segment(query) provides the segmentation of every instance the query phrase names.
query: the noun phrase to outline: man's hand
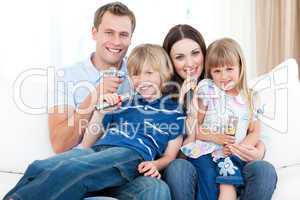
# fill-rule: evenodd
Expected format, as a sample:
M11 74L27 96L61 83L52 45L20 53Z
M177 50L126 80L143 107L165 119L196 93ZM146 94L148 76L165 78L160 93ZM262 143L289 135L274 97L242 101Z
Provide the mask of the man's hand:
M119 78L114 76L105 76L107 77L103 77L100 82L96 89L98 93L99 96L102 95L109 93L116 93L118 89L118 88L122 82L122 79Z
M144 174L144 176L150 176L154 178L160 179L161 177L161 175L158 170L154 163L151 161L143 161L145 162L141 162L138 167L138 170L140 174Z
M70 106L64 105L63 110L64 110L63 114L60 110L61 110L60 106L55 106L52 113L49 113L48 121L49 125L51 143L53 148L56 153L60 153L69 150L75 146L80 142L85 126L83 122L87 122L90 120L92 113L94 106L104 99L103 96L108 93L115 93L119 86L122 81L121 79L117 77L107 76L102 78L99 84L94 91L87 96L80 104L79 109L89 111L83 113L77 112L75 108Z

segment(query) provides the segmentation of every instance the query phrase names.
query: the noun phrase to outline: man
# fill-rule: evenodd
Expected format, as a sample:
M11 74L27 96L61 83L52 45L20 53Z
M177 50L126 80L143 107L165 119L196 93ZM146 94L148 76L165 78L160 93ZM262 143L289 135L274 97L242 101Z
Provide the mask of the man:
M78 145L83 136L85 126L88 122L99 99L103 94L116 92L123 93L129 91L129 83L116 76L102 77L102 71L113 67L126 73L127 69L126 62L124 58L130 44L136 23L134 14L124 5L118 2L114 2L100 7L96 12L94 18L94 25L92 29L92 36L96 43L96 51L86 60L63 70L63 76L59 78L58 82L63 82L65 87L57 89L55 95L56 99L48 120L49 124L51 144L56 153L60 153L69 150ZM170 199L169 187L163 181L151 178L141 176L119 188L114 188L108 192L108 195L121 199ZM68 85L73 85L72 89Z

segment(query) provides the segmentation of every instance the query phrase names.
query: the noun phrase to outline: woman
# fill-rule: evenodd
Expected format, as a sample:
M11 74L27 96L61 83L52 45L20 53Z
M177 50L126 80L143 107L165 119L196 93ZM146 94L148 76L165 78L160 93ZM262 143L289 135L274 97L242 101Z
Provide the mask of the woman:
M180 92L176 87L171 87L169 92L177 94L178 102L183 102L187 111L189 108L188 104L190 95L195 85L194 80L200 81L203 77L203 72L204 60L206 53L206 48L204 40L199 31L188 25L177 25L170 29L163 42L163 47L170 56L175 69L175 74L172 80L176 82L181 86ZM236 145L231 152L249 163L244 168L243 173L245 180L245 186L240 195L241 200L259 199L261 200L270 199L276 186L277 178L276 172L273 166L268 162L261 160L264 155L265 147L263 143L259 142L255 147ZM169 186L171 191L172 199L177 200L188 200L195 199L195 193L196 189L203 190L201 198L203 199L207 199L207 195L205 193L205 181L201 181L197 184L197 174L195 168L187 160L181 159L176 159L168 166L163 175L164 179ZM205 176L205 174L200 174L199 176Z

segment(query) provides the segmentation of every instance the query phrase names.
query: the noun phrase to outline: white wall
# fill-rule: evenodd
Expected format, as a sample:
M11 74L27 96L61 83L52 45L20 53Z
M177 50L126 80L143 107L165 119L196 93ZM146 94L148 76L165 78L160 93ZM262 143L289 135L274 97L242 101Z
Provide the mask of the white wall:
M95 48L90 33L94 12L99 6L112 1L104 0L74 1L68 0L11 0L9 1L1 1L0 6L0 22L1 26L0 45L0 78L14 80L19 73L26 69L34 67L41 67L54 66L59 67L64 65L71 64L84 58ZM154 0L150 1L144 0L119 0L126 4L135 12L137 20L137 26L131 48L140 43L149 42L161 44L164 37L171 26L180 23L187 23L192 25L200 30L208 44L214 40L221 37L233 37L241 44L245 54L248 65L249 76L254 77L255 73L255 5L253 0L166 0L162 1Z

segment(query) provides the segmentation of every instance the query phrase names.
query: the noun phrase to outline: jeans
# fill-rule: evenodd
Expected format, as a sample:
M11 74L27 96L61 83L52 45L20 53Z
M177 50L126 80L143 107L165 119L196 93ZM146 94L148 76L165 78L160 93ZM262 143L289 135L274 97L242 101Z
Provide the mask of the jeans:
M21 200L48 199L63 200L67 199L78 200L84 197L86 193L114 186L120 186L129 182L138 176L137 168L138 164L142 161L142 157L135 151L127 148L119 147L103 147L99 146L92 149L75 149L45 160L33 162L27 169L23 177L17 184L6 196L15 199Z
M200 157L196 159L188 158L188 161L190 161L196 169L198 176L198 180L196 188L197 188L196 197L197 200L214 200L218 199L219 189L219 187L217 183L216 184L216 179L219 175L218 168L216 167L216 163L215 163L212 158L210 153L206 155L200 156Z
M218 175L214 181L220 184L227 184L235 186L236 188L240 188L239 186L245 185L244 184L244 179L242 174L242 170L246 163L246 162L242 160L238 157L234 155L231 155L225 158L220 158L216 161L215 166L216 167L218 171ZM210 158L213 159L213 157Z
M171 200L171 197L169 188L167 184L163 181L155 178L142 176L138 176L138 177L134 179L134 180L123 185L123 186L106 189L100 192L99 194L103 196L108 196L116 198L120 200L152 200L156 199L163 200Z
M206 178L208 178L207 173L211 173L215 174L215 178L218 174L214 171L207 172L207 168L202 170L204 171L200 174L199 172L199 180L203 180L198 182L197 181L197 174L196 169L189 161L181 159L176 159L167 167L164 173L164 179L168 185L169 185L173 200L192 200L196 199L196 194L195 189L197 188L198 191L203 191L207 190ZM245 186L241 191L240 200L270 200L275 189L277 181L277 175L275 169L271 164L267 162L262 160L253 161L245 165L242 172L245 180ZM210 199L206 195L202 195L197 197L198 199L207 200L214 200ZM218 185L216 183L213 187L212 185L213 191L218 191ZM203 159L203 162L210 162L210 159ZM214 192L217 200L218 193ZM204 184L199 186L199 182Z
M245 165L244 169L243 170L243 175L245 179L246 183L246 184L240 196L240 200L258 200L256 199L265 200L270 200L276 187L277 181L277 176L276 171L272 164L268 163L267 161L259 160L257 161L253 161Z
M195 168L189 161L182 159L175 159L175 160L171 162L165 170L164 170L162 178L166 182L170 189L172 200L191 200L195 199L196 190L197 178L197 173Z

